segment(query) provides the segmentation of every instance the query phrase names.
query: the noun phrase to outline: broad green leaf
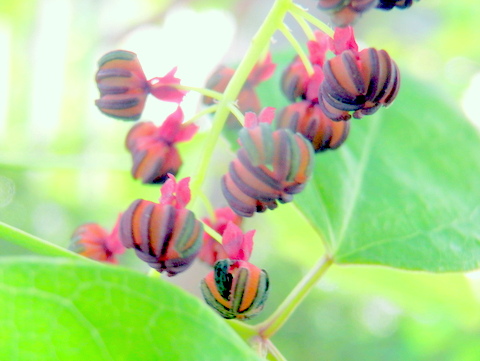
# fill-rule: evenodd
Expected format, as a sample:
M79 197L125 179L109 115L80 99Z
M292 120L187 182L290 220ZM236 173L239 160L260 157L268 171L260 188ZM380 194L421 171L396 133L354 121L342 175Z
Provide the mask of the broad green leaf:
M470 276L460 273L443 273L413 272L385 267L362 265L334 265L326 272L319 285L322 292L327 298L336 293L340 293L348 298L379 297L387 300L412 316L424 319L443 319L465 328L476 326L480 320L480 315L477 311L479 300L480 280L474 279L475 273ZM320 259L325 252L320 238L312 229L306 219L296 210L292 203L280 206L273 212L267 212L245 220L245 229L256 229L256 241L252 259L255 264L260 264L270 272L272 285L277 283L288 284L287 277L293 277L296 282ZM289 285L287 290L272 289L272 293L264 313L268 315L270 307L275 308L275 293L282 292L286 295L293 286ZM289 270L279 274L279 269ZM304 312L301 305L299 312Z
M163 280L152 279L124 268L90 264L58 258L54 259L17 257L1 259L0 268L0 359L21 361L42 360L99 360L103 361L114 360L170 360L203 360L207 361L260 360L255 354L224 321L199 300Z
M471 270L480 266L480 180L480 138L475 128L455 109L449 105L449 99L441 96L435 89L403 76L399 97L390 108L380 110L373 116L368 116L360 120L352 119L350 136L345 144L337 150L316 154L314 175L304 192L295 198L295 203L322 236L330 252L339 264L377 264L406 269L438 272Z

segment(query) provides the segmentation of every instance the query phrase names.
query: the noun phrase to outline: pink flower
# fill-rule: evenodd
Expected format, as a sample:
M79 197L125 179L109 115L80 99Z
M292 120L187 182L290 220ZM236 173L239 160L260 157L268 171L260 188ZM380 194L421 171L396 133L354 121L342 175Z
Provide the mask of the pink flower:
M245 128L251 128L256 126L260 123L266 123L271 124L274 118L275 114L275 108L271 107L266 107L260 112L258 116L255 113L251 112L247 112L245 115L245 125L244 123Z
M110 234L102 227L95 223L89 223L79 226L74 232L71 238L71 244L69 248L73 251L78 253L88 258L103 262L117 264L118 262L115 256L124 253L125 249L118 237L118 219L113 229Z
M235 260L248 261L251 255L253 246L253 237L255 233L255 230L248 231L244 235L239 227L232 222L229 222L223 234L222 244L227 254L229 259Z
M191 195L190 191L189 186L190 177L184 178L177 182L174 176L168 173L168 179L162 187L161 192L160 204L165 205L171 205L178 209L185 208L188 203L189 203Z
M343 27L336 27L335 30L333 39L330 38L330 42L329 46L336 56L346 50L351 50L354 52L358 52L358 45L356 42L353 29L351 26Z
M222 244L218 242L205 232L203 240L203 245L198 257L203 261L213 266L218 260L228 258L228 255ZM223 207L225 208L220 208L215 211L215 217L213 221L207 218L202 219L203 222L221 235L223 235L228 223L231 222L239 227L243 218L239 216L229 207Z
M168 73L163 77L156 77L149 80L148 82L150 86L150 93L157 98L164 101L177 103L178 104L182 101L184 96L186 95L187 91L181 90L174 86L180 84L180 79L174 76L177 70L177 66Z
M133 177L137 179L142 179L143 183L163 183L167 178L168 173L175 175L183 163L176 147L176 143L190 140L199 128L195 124L183 125L183 112L179 106L175 112L168 116L162 125L158 127L150 122L137 123L128 133L126 141L126 145L132 154L133 163L132 170Z

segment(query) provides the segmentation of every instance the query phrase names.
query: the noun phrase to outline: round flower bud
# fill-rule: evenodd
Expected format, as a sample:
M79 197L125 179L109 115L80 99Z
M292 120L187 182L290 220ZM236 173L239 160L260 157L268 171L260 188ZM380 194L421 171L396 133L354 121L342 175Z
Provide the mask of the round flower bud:
M155 184L164 183L167 178L168 173L176 175L182 164L182 161L179 153L174 143L170 144L163 138L156 136L158 129L152 122L141 122L134 125L127 134L126 141L126 147L131 152L133 164L131 170L132 176L136 179L141 179L144 184Z
M102 262L114 263L114 264L118 263L116 256L124 252L124 248L118 239L117 226L110 233L102 227L96 223L86 223L76 228L71 238L71 242L69 249L86 257L92 259Z
M327 61L324 66L324 80L320 88L319 97L319 105L327 116L333 120L348 120L351 116L350 112L353 112L353 117L358 118L374 113L382 106L388 106L395 98L398 92L400 84L400 75L397 65L384 50L377 50L372 47L358 52L347 50Z
M306 97L307 89L310 77L306 70L304 65L298 56L288 65L288 66L283 73L281 81L281 87L284 94L289 100L293 102L299 99L305 99Z
M294 103L284 108L277 120L276 124L277 128L289 128L292 132L301 134L310 141L315 152L319 152L329 149L336 149L345 141L348 135L350 126L350 121L341 122L333 121L326 116L317 104L306 101Z
M205 301L223 317L227 319L248 319L258 314L263 308L268 295L269 281L267 272L246 261L238 260L224 259L216 262L214 269L201 281L201 290Z
M303 189L311 174L313 165L313 149L310 143L302 135L293 133L288 129L281 129L273 130L270 124L262 123L252 128L242 128L239 139L241 147L237 152L237 158L230 163L229 171L222 179L222 191L230 207L239 215L245 217L250 217L256 212L262 212L268 209L273 209L277 207L277 200L283 203L290 202L293 198L293 194L299 193Z
M190 210L183 208L177 208L169 204L161 204L139 199L131 204L121 217L119 228L119 236L122 243L126 248L134 248L137 256L159 272L166 272L170 276L176 275L189 267L201 248L203 233L203 225L198 221Z
M108 53L101 57L98 63L99 70L97 71L95 79L100 93L100 98L94 102L101 112L111 117L123 120L137 120L141 117L150 88L142 68L136 54L128 51L120 50L116 50Z

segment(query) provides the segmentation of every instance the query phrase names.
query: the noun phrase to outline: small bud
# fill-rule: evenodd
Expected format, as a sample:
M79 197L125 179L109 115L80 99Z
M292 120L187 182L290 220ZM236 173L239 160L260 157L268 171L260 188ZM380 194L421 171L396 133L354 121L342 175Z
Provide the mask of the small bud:
M397 65L390 57L386 51L369 48L357 53L351 50L345 51L326 62L323 70L325 78L320 88L319 97L319 105L327 116L333 120L348 120L351 116L350 112L353 112L353 117L358 118L374 113L382 106L387 106L392 103L398 92L400 84L400 75Z
M123 120L137 120L141 117L149 90L149 86L142 68L135 53L123 50L116 50L105 54L98 62L99 69L96 74L96 81L101 97L94 102L101 112L111 117Z
M311 174L313 165L313 149L310 143L301 135L292 133L289 129L281 129L273 130L270 124L262 123L252 128L243 128L240 132L239 140L241 147L237 152L237 158L230 163L229 171L222 179L222 191L230 207L238 214L243 217L250 217L256 212L263 212L267 209L273 209L277 207L277 200L283 203L290 202L293 198L293 194L299 193L304 187Z
M269 284L269 280L267 272L246 261L225 259L219 261L215 264L214 269L201 281L201 290L207 304L213 308L223 317L227 319L248 319L258 314L263 308L268 295Z
M130 130L126 138L126 146L132 155L132 176L136 179L141 179L144 184L154 184L166 182L168 172L169 174L176 175L183 162L176 147L176 143L190 140L198 129L196 125L191 124L187 125L182 124L183 118L183 113L179 106L176 111L167 117L163 124L158 127L151 122L143 122L135 124Z
M118 262L115 255L122 254L125 250L118 237L118 221L110 234L101 226L95 223L87 223L80 226L75 230L71 238L71 242L69 249L86 257L92 259L102 262L112 263L117 264Z
M351 122L347 121L342 122L334 121L327 117L318 105L307 101L294 103L284 108L277 120L276 125L277 128L289 128L292 132L301 134L310 141L316 153L329 149L336 149L345 141L348 135Z
M160 204L138 199L124 212L120 220L119 235L122 244L127 248L134 248L137 256L159 272L166 272L170 276L176 275L189 267L198 253L202 244L203 230L203 225L198 221L190 210L184 208L178 209L169 204Z

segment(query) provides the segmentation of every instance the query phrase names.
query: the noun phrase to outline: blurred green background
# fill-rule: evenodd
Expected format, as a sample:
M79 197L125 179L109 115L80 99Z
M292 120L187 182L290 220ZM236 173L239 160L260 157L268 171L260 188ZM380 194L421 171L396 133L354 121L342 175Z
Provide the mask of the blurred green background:
M129 177L130 158L123 145L125 135L131 125L108 118L99 113L93 103L98 95L93 79L98 58L107 51L119 48L136 51L148 76L162 76L175 65L179 66L178 75L189 85L200 86L219 62L234 63L239 60L273 1L252 1L186 0L180 1L152 0L23 0L0 2L0 220L62 246L68 246L70 235L78 224L93 221L110 228L119 214L136 198L157 199L159 194L158 187L144 186ZM480 325L477 275L435 275L406 272L377 267L334 267L273 340L288 360L480 360ZM445 1L423 0L405 11L395 10L388 12L373 10L365 14L354 27L361 45L387 49L402 70L443 89L446 101L454 107L461 107L473 122L477 122L475 106L478 101L480 62L479 38L480 3L470 0ZM293 208L287 205L273 212L246 221L245 229L258 228L253 262L268 270L271 277L271 296L262 319L272 311L322 253L320 241ZM173 280L198 295L198 281L209 269L197 263L192 270ZM160 123L174 108L149 99L144 118ZM229 154L219 151L214 162L222 165L212 169L208 191L217 195L215 179L224 172ZM181 146L186 165L182 171L185 176L194 168L197 154L194 143ZM184 111L187 117L198 111L198 97L192 94L187 97ZM28 254L26 250L1 242L1 255ZM329 23L328 17L316 10L316 0L298 2ZM278 33L271 50L280 52L290 47ZM128 254L121 259L124 264L141 269L146 269ZM295 23L287 19L292 31L299 32ZM221 206L223 201L218 198L212 201Z

